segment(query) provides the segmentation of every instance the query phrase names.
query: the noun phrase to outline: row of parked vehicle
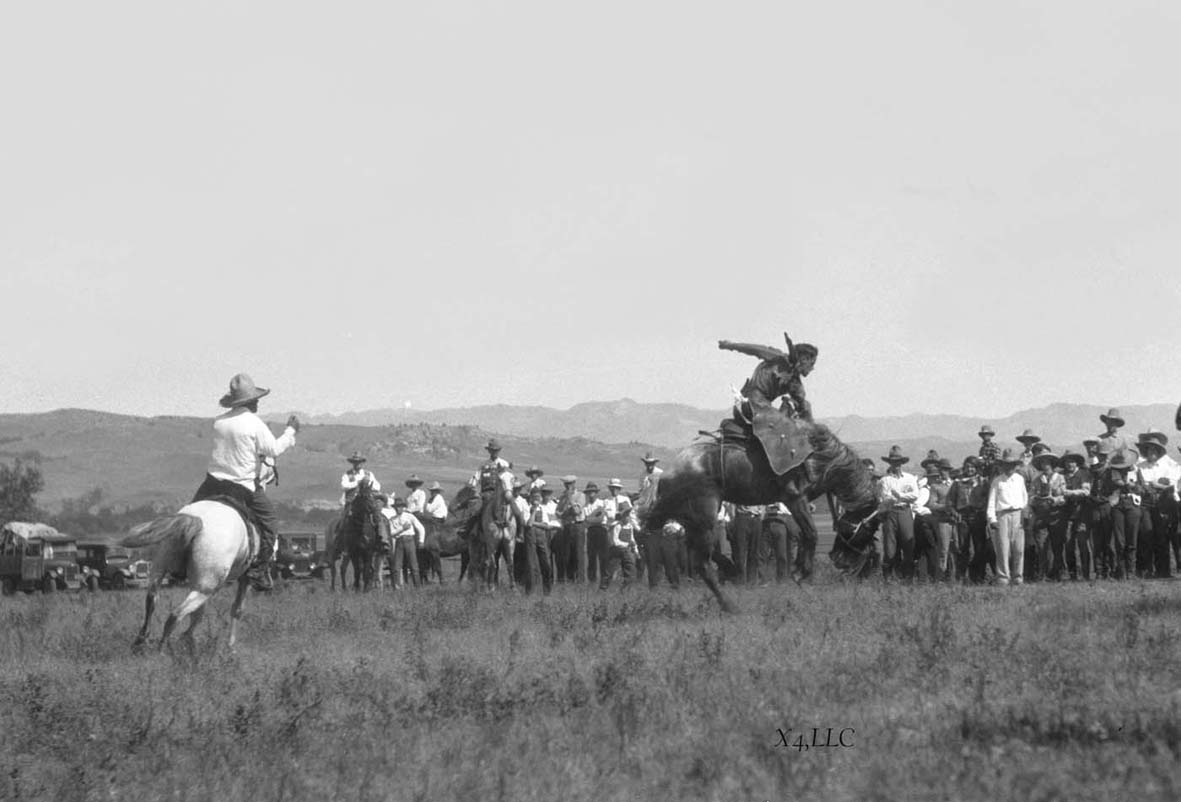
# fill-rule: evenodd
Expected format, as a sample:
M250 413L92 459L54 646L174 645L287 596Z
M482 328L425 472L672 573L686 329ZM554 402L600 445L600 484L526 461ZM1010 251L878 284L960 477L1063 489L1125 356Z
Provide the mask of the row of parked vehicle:
M18 591L46 593L65 590L113 590L146 585L151 579L151 561L119 545L107 542L80 542L74 537L60 532L51 526L39 523L9 522L0 527L0 592L10 596ZM300 532L280 535L275 570L277 578L295 579L325 576L327 564L323 534Z

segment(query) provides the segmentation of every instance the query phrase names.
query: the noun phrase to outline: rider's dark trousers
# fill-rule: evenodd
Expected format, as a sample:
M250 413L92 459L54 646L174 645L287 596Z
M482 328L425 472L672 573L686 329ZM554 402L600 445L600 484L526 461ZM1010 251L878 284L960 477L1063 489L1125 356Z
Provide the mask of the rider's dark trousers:
M598 524L590 524L587 528L586 548L587 562L587 569L586 576L589 581L596 581L602 574L606 563L607 535L606 527Z
M527 566L524 578L524 582L526 594L532 593L538 580L539 575L545 593L550 593L553 583L549 544L549 529L541 527L530 526L526 529L523 543Z
M248 509L256 522L259 536L259 552L256 562L273 562L277 522L277 514L271 501L261 489L252 491L241 485L228 480L219 479L207 474L193 497L193 502L207 499L216 496L228 496L242 502Z

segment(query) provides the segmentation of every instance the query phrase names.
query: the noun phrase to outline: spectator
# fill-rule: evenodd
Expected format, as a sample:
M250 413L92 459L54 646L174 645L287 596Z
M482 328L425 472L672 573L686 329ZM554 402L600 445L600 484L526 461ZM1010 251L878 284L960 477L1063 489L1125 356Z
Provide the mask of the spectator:
M669 583L674 589L679 588L680 575L679 566L680 552L684 546L685 532L683 525L678 521L669 519L660 530L649 534L649 546L647 551L649 587L655 588L659 582L659 574L661 568Z
M525 485L527 494L531 493L533 489L541 489L545 487L547 483L543 478L544 471L536 465L533 465L524 472L528 480Z
M529 491L529 509L524 539L526 566L524 580L526 595L531 594L540 578L544 593L548 594L552 591L553 578L549 545L551 533L560 527L561 523L556 514L556 505L545 500L545 494L542 488L534 487Z
M1101 473L1100 492L1106 495L1111 508L1110 538L1107 543L1108 561L1117 579L1129 579L1135 574L1137 545L1141 511L1141 490L1136 475L1130 475L1135 463L1128 449L1115 452L1108 460L1106 469Z
M607 544L606 513L606 502L598 497L599 488L595 482L589 482L584 490L586 498L586 518L587 526L586 553L577 555L581 565L587 566L585 573L580 570L579 581L597 581L602 572Z
M738 571L738 582L750 585L757 584L759 577L759 545L762 533L762 520L764 509L763 505L736 505L733 524L733 560Z
M1143 491L1139 551L1143 555L1141 569L1143 575L1159 578L1171 578L1170 551L1177 525L1177 501L1176 490L1181 479L1181 466L1167 454L1167 436L1162 432L1151 430L1140 435L1138 443L1139 452L1143 455L1137 466L1138 482Z
M412 474L405 482L408 492L406 498L406 508L409 513L418 517L420 521L424 520L427 501L427 495L421 486L425 483L416 474Z
M986 482L991 479L995 469L996 462L1000 455L1001 451L998 445L994 442L995 430L990 425L983 425L978 433L982 441L978 454L980 461L978 469Z
M1047 449L1032 458L1032 466L1037 472L1033 479L1031 492L1032 524L1030 536L1036 555L1034 579L1042 580L1061 580L1064 560L1065 532L1065 521L1064 516L1066 480L1056 469L1060 463L1058 457Z
M1007 586L1011 583L1018 585L1023 583L1024 543L1024 533L1022 527L1022 514L1028 505L1028 495L1024 479L1016 472L1022 456L1014 449L1005 449L996 462L1000 473L991 481L986 511L986 515L994 546L997 585Z
M419 579L419 572L417 560L417 549L422 547L425 540L425 530L418 518L408 512L406 500L398 496L392 503L394 514L389 520L390 535L392 551L389 558L391 574L395 589L401 589L404 585L403 568L408 571L412 584L417 588Z
M1067 450L1060 459L1064 472L1064 503L1062 515L1066 529L1065 552L1065 564L1072 580L1082 578L1088 580L1092 579L1093 561L1093 524L1090 519L1087 500L1090 496L1092 479L1090 472L1085 466L1087 456Z
M623 583L625 587L635 578L637 546L635 540L635 531L638 525L633 505L628 497L622 493L622 483L617 479L611 479L607 486L613 495L605 504L607 512L607 536L608 540L605 565L600 577L599 587L602 591L607 589L617 566L622 568Z
M799 569L795 564L797 547L800 539L800 530L785 503L775 502L765 507L763 523L763 536L769 543L769 550L775 562L775 574L777 583L783 583L790 577L798 582L802 575Z
M557 512L562 525L561 531L554 536L554 556L556 567L556 580L561 583L578 580L585 583L586 565L586 539L587 535L586 508L587 501L585 494L576 488L577 476L567 475L562 477L563 493L557 504Z
M1104 443L1096 446L1095 461L1089 469L1092 477L1091 492L1088 501L1093 538L1096 577L1103 579L1115 579L1116 569L1113 558L1114 551L1112 547L1112 510L1110 499L1114 488L1108 486L1106 478L1110 444Z
M881 458L890 466L878 483L883 521L882 527L883 575L888 582L897 574L908 580L912 576L914 547L913 506L920 498L916 477L902 471L902 465L910 460L903 455L899 446L891 446L889 454Z
M966 575L971 582L980 583L986 581L988 565L994 565L994 554L988 531L986 511L990 483L979 474L983 461L977 457L967 457L961 470L961 477L949 492L949 503L954 511L954 517L959 535L960 548L958 566L961 579Z
M1097 436L1101 445L1108 444L1108 450L1110 454L1125 450L1131 447L1131 442L1118 430L1126 424L1118 408L1111 408L1107 413L1099 416L1106 429L1104 433Z
M955 535L954 516L950 501L951 482L950 477L951 465L944 460L939 460L927 466L928 494L927 507L930 512L928 523L929 537L934 538L928 553L928 575L933 580L950 581L954 573L954 549ZM918 534L916 525L916 539Z

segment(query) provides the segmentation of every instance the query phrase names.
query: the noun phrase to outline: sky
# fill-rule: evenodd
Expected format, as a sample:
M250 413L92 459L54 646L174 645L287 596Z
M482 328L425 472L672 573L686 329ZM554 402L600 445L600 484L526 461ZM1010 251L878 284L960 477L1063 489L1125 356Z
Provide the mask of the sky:
M321 413L409 405L423 409L496 403L556 406L620 398L724 408L755 361L716 349L719 338L781 345L784 332L821 350L807 389L818 416L939 412L994 417L1058 401L1114 405L1176 401L1181 200L1181 6L1141 2L831 3L646 1L359 3L10 3L0 11L0 287L7 341L0 348L0 413L81 407L144 415L214 413L232 375L243 370L271 391L270 408Z

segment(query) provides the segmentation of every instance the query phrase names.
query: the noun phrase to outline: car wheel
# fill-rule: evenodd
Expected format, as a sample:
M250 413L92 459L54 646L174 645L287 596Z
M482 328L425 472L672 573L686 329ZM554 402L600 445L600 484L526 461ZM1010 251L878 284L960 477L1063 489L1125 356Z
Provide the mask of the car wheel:
M85 585L86 589L92 592L98 591L100 587L98 577L92 574L86 578Z
M123 590L126 586L126 581L124 575L117 573L111 579L110 585L113 590Z
M43 577L41 589L43 593L48 594L54 593L57 590L55 577L50 576Z

